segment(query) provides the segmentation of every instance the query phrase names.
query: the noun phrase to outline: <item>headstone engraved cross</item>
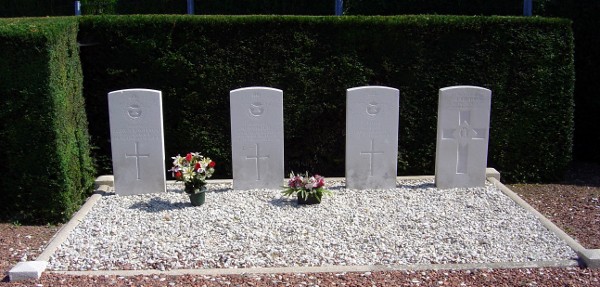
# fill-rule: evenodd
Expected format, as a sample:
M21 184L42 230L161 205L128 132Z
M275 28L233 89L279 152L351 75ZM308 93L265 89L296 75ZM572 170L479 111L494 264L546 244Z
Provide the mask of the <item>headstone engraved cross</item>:
M283 96L283 92L277 89L265 87L249 87L230 91L232 153L233 175L233 188L240 190L263 188L279 189L282 185L284 176Z
M398 140L399 103L399 90L393 88L377 86L367 86L347 89L346 130L346 186L350 189L384 189L396 187Z
M260 165L260 160L267 160L271 157L269 156L260 156L259 148L259 144L257 142L255 145L255 155L251 156L246 156L246 159L250 160L254 160L256 165L255 164L256 174L256 180L259 181L261 180L260 171L261 170Z
M164 166L164 148L161 91L142 89L130 89L115 91L108 94L111 143L115 191L119 195L129 195L162 192L166 192L166 174Z
M384 153L383 151L375 151L374 148L374 139L371 139L371 146L369 151L364 151L359 153L362 155L368 155L369 157L369 176L373 176L373 160L375 155L385 154Z
M456 86L440 89L439 98L436 155L436 168L435 175L436 187L441 188L475 187L484 185L487 160L489 125L491 102L491 91L484 88L469 86Z
M139 142L136 141L135 144L135 150L134 154L126 154L125 157L128 158L135 158L136 172L136 179L139 180L141 179L140 174L140 161L139 163L140 157L144 157L147 158L151 155L147 154L139 154L138 150Z

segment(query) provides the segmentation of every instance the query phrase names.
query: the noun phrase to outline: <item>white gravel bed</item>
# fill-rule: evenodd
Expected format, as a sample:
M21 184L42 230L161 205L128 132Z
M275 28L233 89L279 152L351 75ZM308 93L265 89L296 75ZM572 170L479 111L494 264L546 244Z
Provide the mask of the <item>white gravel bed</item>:
M573 259L577 256L569 247L528 213L491 184L481 188L438 190L431 180L399 180L397 189L383 190L346 190L342 181L329 181L328 185L335 195L324 199L320 205L298 206L295 199L282 197L281 190L256 190L244 191L232 190L231 184L209 184L205 204L199 207L190 206L188 195L182 192L182 185L169 185L167 193L129 196L103 196L50 259L48 270L114 270L269 267L346 265L362 265L517 262Z

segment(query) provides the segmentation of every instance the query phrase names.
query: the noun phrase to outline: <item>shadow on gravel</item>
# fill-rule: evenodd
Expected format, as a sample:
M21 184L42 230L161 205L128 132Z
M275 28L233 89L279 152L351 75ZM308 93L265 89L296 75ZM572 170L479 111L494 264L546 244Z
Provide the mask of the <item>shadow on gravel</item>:
M285 198L281 197L283 198L275 198L270 200L269 203L272 205L279 207L290 206L294 206L295 201L289 198Z
M280 198L274 198L268 201L274 206L281 207L289 206L291 207L298 208L303 207L296 202L296 198L289 198L284 197Z
M418 185L397 184L397 188L414 189L425 189L436 188L434 183L426 182L425 183L417 184Z
M232 191L232 189L228 188L221 188L217 189L212 189L207 192L209 192L220 193Z
M314 206L318 206L318 204L314 205L306 205L298 204L296 198L281 198L277 199L272 199L268 202L273 205L279 207L284 207L289 206L293 208L302 208Z
M160 199L159 197L155 197L148 202L141 202L133 204L128 208L132 209L136 209L147 212L151 213L155 213L163 211L172 210L176 210L186 208L192 205L189 203L174 203Z

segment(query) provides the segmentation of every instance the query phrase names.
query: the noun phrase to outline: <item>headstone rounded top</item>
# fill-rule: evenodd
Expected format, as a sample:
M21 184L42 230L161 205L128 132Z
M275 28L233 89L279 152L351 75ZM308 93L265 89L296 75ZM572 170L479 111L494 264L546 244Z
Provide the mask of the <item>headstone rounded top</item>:
M352 92L352 91L372 89L382 91L387 90L396 92L399 91L398 89L390 87L384 86L379 86L373 85L375 86L364 86L351 88L347 89L347 92Z
M492 91L486 88L476 86L462 85L460 86L455 86L447 87L439 89L439 91L445 94L452 94L455 92L459 94L463 94L466 92L478 92L482 94L483 95L491 96Z
M128 92L126 93L137 92L143 92L144 94L149 93L160 93L162 92L158 90L139 88L135 88L131 89L125 89L113 91L108 94L114 94L123 93Z
M252 87L247 87L236 89L229 92L232 93L236 93L240 92L249 91L249 90L254 91L259 89L262 90L266 90L276 92L280 92L282 93L283 91L279 89L268 87L259 86L256 86Z

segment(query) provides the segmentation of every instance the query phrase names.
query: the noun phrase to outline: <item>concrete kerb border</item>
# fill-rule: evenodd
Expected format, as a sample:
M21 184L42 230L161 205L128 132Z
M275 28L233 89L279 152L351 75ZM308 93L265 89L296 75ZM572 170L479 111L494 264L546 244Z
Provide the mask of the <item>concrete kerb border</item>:
M128 276L152 274L173 275L210 275L243 274L290 273L354 272L390 271L407 270L448 270L453 269L460 270L483 269L557 267L569 267L578 266L578 262L574 260L564 260L560 261L512 262L465 264L417 264L413 265L335 266L303 267L255 268L223 269L188 269L161 271L157 270L114 270L92 271L48 271L52 273L71 275L113 275ZM68 237L71 232L83 219L101 197L113 193L114 176L110 175L105 175L97 178L95 182L95 192L67 224L62 227L52 238L44 250L35 261L21 262L9 271L9 281L16 281L28 279L38 279L44 271L51 256L56 250ZM492 168L486 168L486 174L487 180L494 184L505 194L518 204L536 216L541 223L567 243L580 257L589 268L600 268L600 249L586 249L523 200L500 182L500 173ZM430 179L435 176L403 176L398 178L403 180L420 179ZM223 180L209 180L208 183L232 183L231 179ZM328 178L332 180L344 180L344 178Z
M103 195L111 190L113 176L100 176L95 182L95 191L93 195L89 197L83 205L66 224L62 226L56 234L52 237L42 253L37 257L35 261L20 262L8 272L10 282L30 279L39 279L41 275L45 270L48 262L51 256L56 250L68 237L72 231L85 217L95 204Z
M289 273L329 273L362 272L399 271L450 270L503 269L557 267L574 267L578 266L577 262L573 260L563 260L559 261L512 262L482 263L458 264L423 264L401 265L364 265L342 266L320 266L306 267L302 266L286 267L242 268L189 269L159 270L113 270L91 271L48 271L55 274L59 274L79 276L99 276L106 275L125 276L148 275L209 275L213 276L220 275L268 274Z

